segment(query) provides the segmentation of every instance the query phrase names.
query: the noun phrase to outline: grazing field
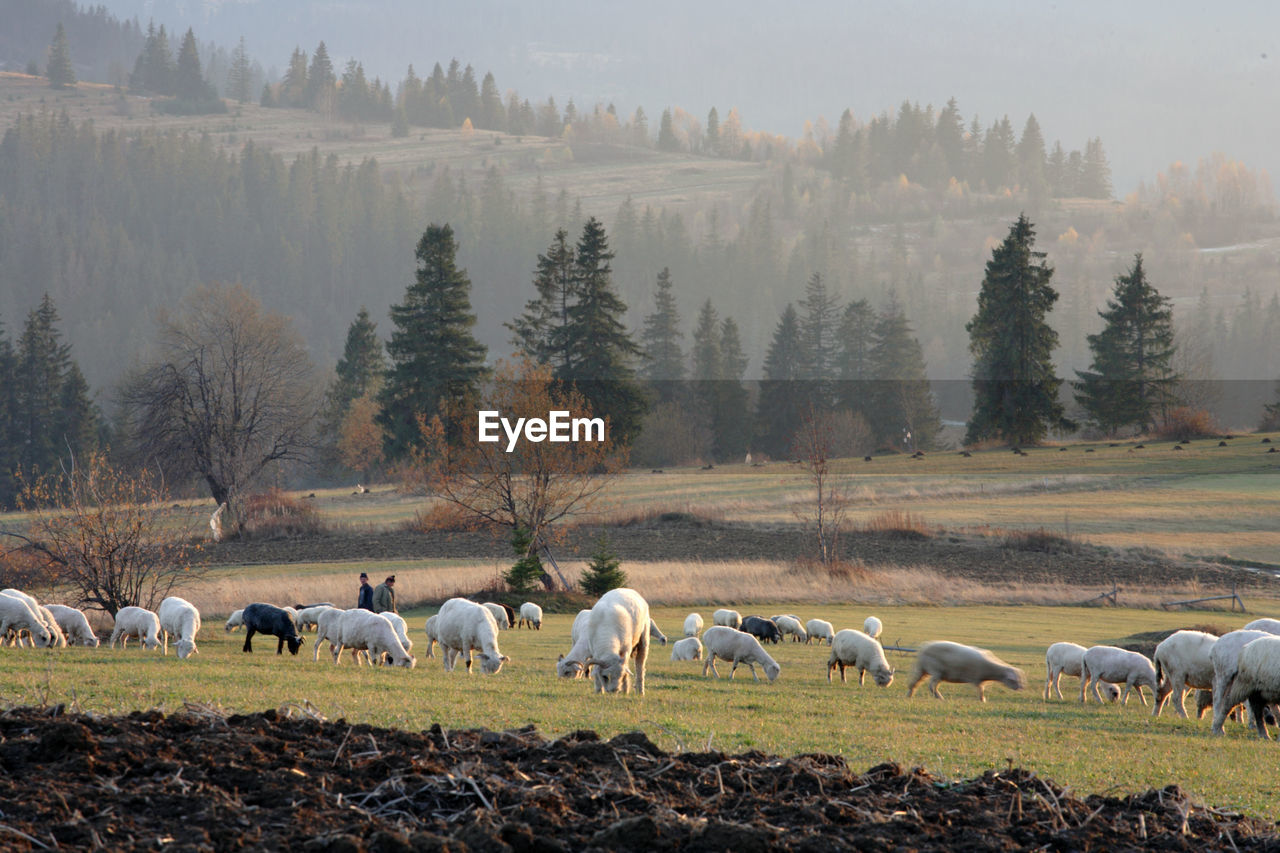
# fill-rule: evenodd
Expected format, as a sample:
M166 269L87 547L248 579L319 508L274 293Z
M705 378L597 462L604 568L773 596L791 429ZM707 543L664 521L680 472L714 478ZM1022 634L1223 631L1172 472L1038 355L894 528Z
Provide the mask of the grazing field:
M496 677L443 672L439 661L424 658L423 610L406 614L419 663L415 670L355 668L347 660L335 667L325 649L316 664L309 644L297 658L275 656L272 638L256 638L252 656L241 653L244 633L225 634L219 621L207 619L199 640L199 654L186 662L135 649L4 650L0 702L7 706L64 702L76 709L110 714L152 708L177 712L187 701L242 712L309 703L324 716L416 731L430 727L512 729L533 724L548 738L592 728L604 737L639 728L665 750L759 750L770 754L835 753L857 769L890 760L946 777L969 777L993 768L1024 767L1082 794L1128 792L1177 783L1208 803L1280 819L1280 802L1274 797L1274 749L1231 726L1225 739L1210 738L1207 721L1150 716L1150 708L1132 699L1126 708L1074 702L1076 681L1064 678L1065 701L1043 701L1043 651L1051 642L1111 643L1138 632L1184 627L1210 621L1225 628L1239 627L1255 616L1074 607L875 607L885 626L885 642L913 647L928 639L950 639L982 645L1027 672L1029 689L1015 693L993 684L983 705L967 685L943 685L944 702L936 701L923 686L911 701L904 696L911 655L889 652L898 674L889 688L826 682L827 648L788 643L768 647L783 667L777 683L755 683L743 668L735 680L703 678L700 663L673 663L668 646L653 646L645 697L596 696L587 682L555 679L555 656L568 650L571 614L548 614L541 632L507 631L500 635L501 649L513 658ZM867 607L784 603L751 608L764 615L792 610L803 620L820 615L839 627L861 626ZM671 640L678 639L686 608L656 608L655 618Z

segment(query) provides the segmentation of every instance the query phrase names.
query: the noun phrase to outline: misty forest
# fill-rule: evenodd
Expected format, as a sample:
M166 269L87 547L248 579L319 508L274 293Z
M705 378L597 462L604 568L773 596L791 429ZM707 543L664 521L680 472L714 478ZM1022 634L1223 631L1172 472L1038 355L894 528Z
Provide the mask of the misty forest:
M64 0L0 0L0 111L4 122L0 158L0 503L14 505L23 476L100 449L124 459L174 459L184 438L163 429L185 391L173 378L236 332L283 364L266 418L290 424L286 450L268 448L233 473L185 463L168 472L222 498L268 475L297 483L385 477L422 446L421 421L477 396L501 359L526 358L579 387L641 467L788 456L805 413L838 418L842 455L1160 431L1277 427L1280 366L1280 292L1275 275L1276 211L1268 174L1222 153L1165 167L1117 198L1104 140L1083 126L1068 140L1047 140L1035 115L966 115L963 93L905 92L896 110L812 118L795 137L760 131L732 104L628 107L519 91L463 58L425 55L395 80L368 75L361 57L331 57L324 41L286 56L250 56L243 39L229 46ZM687 183L663 193L658 173L685 175Z

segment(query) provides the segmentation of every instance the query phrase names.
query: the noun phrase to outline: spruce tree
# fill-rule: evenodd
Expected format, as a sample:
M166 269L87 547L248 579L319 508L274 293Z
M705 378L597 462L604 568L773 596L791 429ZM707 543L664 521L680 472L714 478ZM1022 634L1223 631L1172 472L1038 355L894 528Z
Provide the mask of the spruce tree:
M1111 173L1108 161L1100 138L1088 140L1083 158L1079 180L1079 194L1088 198L1107 199L1112 197Z
M362 306L353 322L349 326L343 352L335 367L336 376L327 393L326 406L326 419L335 425L341 423L353 401L375 389L382 380L386 367L383 344L376 331L376 323L372 321L366 308Z
M832 408L838 351L837 333L840 319L838 300L830 294L820 273L814 272L806 285L806 295L800 304L804 311L801 322L802 352L801 377L808 382L808 400L822 412Z
M966 435L966 444L995 439L1018 445L1039 443L1050 429L1070 427L1057 396L1062 380L1055 375L1051 355L1059 340L1056 332L1047 324L1046 317L1059 295L1050 285L1053 270L1044 261L1045 253L1033 250L1035 230L1024 214L1012 225L1008 236L991 254L979 295L977 312L967 325L973 362L974 407Z
M1155 428L1158 416L1174 403L1174 390L1178 380L1171 365L1175 350L1171 300L1161 295L1146 279L1141 254L1137 254L1129 272L1116 278L1114 292L1105 310L1098 312L1105 324L1100 333L1086 337L1093 357L1089 371L1077 371L1078 381L1073 384L1077 401L1087 413L1090 421L1109 435L1124 427Z
M708 114L705 132L705 145L707 153L713 155L719 155L720 131L720 123L717 109L713 105L710 109Z
M739 328L733 318L727 316L721 323L719 338L719 370L716 386L716 407L713 413L712 425L714 436L713 450L717 459L729 461L742 459L749 448L751 437L751 421L749 409L749 394L741 382L749 360L743 350Z
M775 329L763 366L764 377L761 383L756 413L756 441L759 448L774 458L784 458L790 451L793 438L807 404L807 396L799 380L803 366L803 344L799 319L793 305L788 303Z
M134 69L129 80L129 86L132 91L138 92L143 91L159 95L168 95L174 92L174 66L168 38L163 24L157 30L153 22L149 24L143 47L135 63Z
M307 61L307 54L299 47L295 47L280 86L279 104L283 107L299 107L306 106L306 94L308 90Z
M676 152L680 150L680 143L675 134L671 110L668 108L662 113L657 144L658 149L667 152Z
M888 444L898 446L905 450L931 449L941 425L926 375L926 367L921 348L896 297L891 295L890 301L876 319L868 357L875 380L870 383L868 405L865 410L878 445Z
M13 475L18 463L17 401L16 358L12 344L0 322L0 508L14 508L17 485Z
M328 106L328 101L335 88L337 79L324 41L320 41L312 56L311 63L307 71L302 105L312 109L323 110Z
M875 377L871 357L871 350L876 322L876 315L866 298L850 302L842 313L837 333L839 352L836 368L835 402L838 409L868 415L870 384Z
M74 87L77 81L71 59L69 46L63 25L60 20L56 26L55 33L49 49L46 75L52 88L59 89Z
M174 94L177 98L194 102L206 101L216 96L204 79L197 45L194 35L193 29L189 28L183 38L177 57L174 80Z
M236 48L233 52L227 79L227 96L242 104L249 102L252 96L253 73L250 59L247 50L244 36L241 36Z
M558 377L569 374L569 363L566 330L569 320L569 308L578 298L574 248L568 241L568 233L562 227L556 233L546 253L538 255L534 280L538 296L526 303L524 314L504 326L513 332L512 343L520 353L542 364L550 364Z
M450 225L429 225L415 249L418 266L415 283L407 289L404 303L390 307L394 331L387 347L392 365L379 398L381 410L377 420L385 431L387 454L390 458L402 458L422 441L417 419L439 415L449 429L457 429L450 416L461 416L461 409L477 394L480 380L486 375L485 348L471 334L477 318L471 311L469 277L456 266L457 245Z
M621 568L621 561L613 551L606 534L602 534L584 572L579 581L579 586L583 592L598 597L612 589L624 587L628 581L626 574Z
M658 275L654 296L656 310L645 318L641 338L644 350L645 364L642 374L644 378L652 382L669 383L681 380L685 377L684 353L681 344L680 318L668 268L664 267ZM669 399L669 394L663 394L663 399Z
M523 526L518 526L513 529L511 543L517 559L515 563L503 574L503 579L513 592L525 594L533 591L546 574L537 552L532 534Z

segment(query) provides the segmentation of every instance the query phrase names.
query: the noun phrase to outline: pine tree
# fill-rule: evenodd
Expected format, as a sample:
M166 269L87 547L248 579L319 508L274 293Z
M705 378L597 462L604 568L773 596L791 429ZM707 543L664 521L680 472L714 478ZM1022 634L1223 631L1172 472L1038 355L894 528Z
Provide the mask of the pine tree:
M670 152L680 151L680 143L675 134L671 110L668 108L663 111L660 121L660 126L657 144L659 150Z
M408 288L404 303L391 307L391 319L395 328L387 348L392 363L379 399L382 408L377 421L386 432L387 456L400 459L420 443L419 416L429 419L438 414L448 427L454 414L477 394L479 382L487 373L484 363L486 350L471 334L477 318L471 311L469 277L456 266L457 245L450 225L429 225L415 249L418 266L415 283Z
M214 93L204 79L198 49L193 30L189 28L183 38L177 58L174 80L174 95L180 99L198 102L215 97Z
M244 36L241 36L232 56L231 63L227 77L227 96L242 104L248 102L252 96L253 73L251 62L247 50Z
M279 102L282 107L299 107L306 106L306 97L308 89L307 62L307 54L299 47L295 47L281 84Z
M52 88L59 89L74 87L77 81L63 24L59 21L56 26L55 33L49 49L46 74Z
M329 105L329 100L336 88L336 76L324 41L320 41L313 54L306 78L302 105L314 109L325 111Z
M1276 402L1264 405L1264 411L1263 416L1258 428L1260 432L1280 430L1280 380L1277 380L1274 392Z
M579 581L579 586L583 592L599 597L610 590L626 586L628 579L621 567L621 561L612 550L606 533L602 534L597 543L597 547Z
M709 110L705 132L705 142L706 152L714 156L719 155L720 131L720 124L717 110L714 106Z
M18 462L17 396L16 359L12 343L4 331L4 326L0 323L0 508L13 508L17 491L17 484L13 476Z
M556 233L546 253L538 255L534 281L538 296L526 303L525 313L504 326L513 332L512 343L520 353L542 364L550 364L558 377L568 375L570 369L566 330L569 320L569 308L577 299L575 268L576 255L573 246L569 244L567 231L561 227Z
M1051 354L1058 342L1057 333L1047 324L1046 317L1059 295L1050 285L1053 270L1044 262L1045 253L1034 251L1034 225L1023 215L1014 223L1005 241L993 250L980 290L977 313L966 326L974 359L973 380L975 402L966 437L966 444L995 438L1014 444L1034 444L1042 440L1049 429L1070 427L1057 396L1062 380L1055 375Z
M761 383L756 413L756 440L760 448L774 458L782 458L788 454L801 416L806 409L807 397L800 381L804 348L799 318L793 305L788 303L775 329L763 366L764 379Z
M327 393L326 408L328 414L334 423L340 423L353 401L366 394L380 384L386 370L383 344L376 331L376 323L372 321L366 308L362 306L353 322L349 326L342 356L338 361L335 368L336 376Z
M69 441L71 437L60 434L63 380L71 366L70 347L62 341L57 326L59 318L51 298L45 293L39 306L29 313L19 340L15 373L18 461L26 472L37 469L48 472L53 469L65 449L64 440Z
M870 385L868 405L865 410L878 445L889 444L899 446L906 450L931 449L941 425L926 375L926 367L921 348L896 297L891 295L890 301L876 319L868 356L875 379Z
M870 384L875 377L871 357L871 351L876 321L876 314L865 298L850 303L842 313L837 334L839 353L836 369L835 401L837 409L868 415Z
M727 316L721 323L719 338L719 371L716 384L716 405L711 419L714 438L713 452L718 460L740 460L749 448L751 437L751 421L749 409L749 395L742 383L748 360L743 350L739 328L733 318Z
M1128 272L1116 278L1113 298L1108 301L1106 310L1098 312L1105 324L1102 331L1087 338L1093 357L1090 371L1077 371L1078 381L1073 384L1077 401L1087 413L1091 421L1108 434L1130 425L1141 429L1156 426L1158 416L1174 403L1174 390L1178 381L1172 366L1175 349L1171 302L1147 282L1140 253Z
M1046 158L1044 137L1034 114L1030 114L1016 148L1018 181L1024 192L1037 201L1048 195L1049 189L1046 173Z
M692 362L691 378L700 383L713 381L721 375L721 360L719 319L710 299L707 299L700 310L693 334L693 344L690 355Z
M511 540L511 544L517 558L515 563L503 574L503 579L513 592L526 594L536 589L536 584L546 576L546 572L539 558L532 535L528 529L521 525L514 528Z
M839 309L838 300L830 294L820 273L814 272L806 285L806 295L800 304L804 311L801 323L802 349L801 377L808 382L808 400L821 411L828 411L833 404L834 386L838 353L838 339Z
M159 95L168 95L174 92L174 66L168 38L163 24L157 30L153 23L149 23L147 35L129 80L130 89L136 92L143 91Z
M681 344L680 318L668 268L664 267L657 277L654 312L645 318L641 336L645 357L644 378L652 382L669 383L681 380L685 377L684 355ZM664 394L662 399L668 399L669 395Z
M1087 143L1081 168L1079 194L1088 198L1107 199L1112 197L1111 173L1108 161L1100 138L1094 138Z

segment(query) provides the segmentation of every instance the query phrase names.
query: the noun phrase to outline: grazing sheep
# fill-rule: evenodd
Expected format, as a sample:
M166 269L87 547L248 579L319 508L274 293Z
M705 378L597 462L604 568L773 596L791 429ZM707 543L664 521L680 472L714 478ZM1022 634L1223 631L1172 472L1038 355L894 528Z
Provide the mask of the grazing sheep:
M0 595L0 638L4 637L12 630L15 636L22 630L30 632L34 644L39 647L48 647L55 642L53 635L45 625L43 619L24 599L7 595Z
M1014 691L1025 688L1025 678L1021 670L1000 660L987 650L948 641L937 641L924 644L919 650L907 694L909 699L926 675L930 678L929 689L937 699L943 698L936 686L941 682L974 684L980 702L985 702L985 682L998 681Z
M334 656L336 663L345 649L360 650L367 652L371 664L382 661L385 655L392 665L413 668L417 661L403 646L391 621L386 612L378 613L356 608L344 611L339 621L339 644Z
M741 630L754 636L762 642L768 642L776 644L781 641L781 633L777 625L771 620L752 615L744 618L742 622Z
M824 638L830 646L834 639L835 632L830 622L818 619L809 619L805 626L808 637L807 643L816 640L820 643Z
M173 636L176 640L175 648L179 659L184 659L198 652L195 640L201 626L200 615L196 607L186 600L176 596L169 596L162 601L157 612L160 624L162 643L162 654L167 655L168 637Z
M596 692L630 692L632 675L627 663L630 658L635 660L635 689L640 696L644 694L645 667L649 650L651 621L648 604L637 591L626 588L615 588L605 593L592 608L587 624L586 635L591 654L585 663L585 672L593 678Z
M288 608L281 608L270 604L258 602L244 607L243 620L246 631L246 637L242 650L246 653L252 653L251 641L255 632L278 637L277 655L281 655L287 643L291 655L296 655L304 640L298 633L296 623Z
M341 627L343 614L348 610L334 608L317 614L317 628L313 654L313 662L318 661L318 653L322 643L327 641L330 647L330 651L333 655L335 665L339 662L339 651L342 639ZM352 659L358 665L369 656L364 650L352 649Z
M756 637L748 633L726 626L717 625L707 630L702 637L705 650L703 673L704 677L709 672L719 678L715 665L716 657L733 662L730 675L732 681L738 666L744 662L748 665L756 682L760 680L755 668L755 664L760 664L768 680L772 683L780 673L780 666L764 649Z
M73 645L78 643L85 646L96 647L100 646L100 641L92 629L83 611L69 606L58 604L50 604L45 606L52 615L67 639L68 643Z
M869 616L864 621L864 633L874 639L879 639L883 630L883 626L881 620L874 616Z
M591 609L583 609L575 617L571 631L571 649L568 654L561 654L557 661L557 676L576 679L582 677L585 673L585 662L590 656L590 646L587 637L587 626L589 621Z
M226 621L223 629L228 633L244 626L243 615L243 608L232 612Z
M737 611L730 609L717 609L713 614L713 626L725 626L737 629L741 627L742 621L742 617Z
M337 609L331 604L323 603L296 608L297 614L296 622L300 631L309 628L314 629L318 627L318 621L319 615L327 610Z
M1237 703L1228 701L1237 674L1240 654L1245 645L1257 639L1272 636L1269 632L1251 629L1242 629L1222 635L1210 650L1210 657L1214 671L1212 691L1214 715L1211 730L1213 734L1220 735L1224 734L1223 727L1227 716Z
M510 608L501 604L491 602L487 602L482 604L494 617L496 624L500 630L505 630L511 628L514 623L509 614Z
M1086 687L1091 687L1095 699L1101 704L1103 700L1098 691L1098 682L1103 681L1118 685L1125 684L1120 702L1122 706L1127 704L1130 692L1135 689L1144 707L1147 703L1141 688L1144 684L1150 688L1154 696L1158 690L1158 682L1155 667L1145 655L1113 646L1100 645L1088 648L1082 657L1080 699L1081 703L1087 703Z
M443 653L444 671L453 671L458 655L463 655L468 675L472 668L472 651L477 649L482 672L495 675L509 658L500 652L497 641L499 626L491 609L462 598L452 598L445 602L438 614L436 629Z
M865 633L851 629L843 629L837 633L831 646L827 677L830 684L833 671L839 666L841 682L846 683L846 667L856 667L859 672L859 684L863 686L866 672L870 671L876 684L881 687L890 686L895 672L885 657L881 644L873 637Z
M673 644L671 657L671 661L694 661L703 659L703 646L697 636L682 639Z
M534 603L530 602L526 602L521 605L519 612L519 619L518 626L527 626L539 631L543 618L543 612L541 607Z
M1280 702L1280 637L1269 635L1255 639L1243 646L1238 657L1236 673L1228 692L1225 704L1229 707L1245 702L1260 739L1269 740L1264 713L1266 707Z
M1280 635L1280 620L1269 618L1261 618L1251 622L1244 626L1241 630L1257 630L1266 632L1271 634Z
M1175 698L1174 707L1180 717L1186 719L1185 694L1188 689L1212 689L1214 671L1210 653L1218 638L1214 635L1199 631L1179 630L1158 644L1152 656L1156 665L1157 687L1153 711L1153 716L1159 716L1171 696Z
M808 635L799 619L793 615L784 615L775 616L771 619L777 627L781 635L791 637L793 642L808 642Z
M436 631L436 627L437 615L432 615L426 619L424 629L428 640L428 644L425 657L430 658L434 658L434 647L438 642L438 635Z
M33 612L38 620L49 633L51 638L48 646L65 647L67 643L66 638L53 615L32 596L20 590L9 588L0 591L0 595L5 595L23 600Z
M1086 649L1078 644L1067 642L1059 642L1051 645L1046 651L1046 665L1047 675L1044 696L1046 702L1050 697L1051 686L1060 700L1064 698L1060 689L1060 676L1064 674L1076 677L1081 676L1081 663ZM1115 685L1104 681L1102 689L1106 694L1109 701L1114 702L1120 697L1120 689Z
M154 612L137 606L127 606L120 609L115 616L115 622L109 645L114 649L118 640L122 649L127 647L127 639L137 636L146 650L159 648L160 625L158 615Z
M684 621L683 628L685 637L697 637L701 632L704 625L704 621L700 614L695 612L689 614Z

